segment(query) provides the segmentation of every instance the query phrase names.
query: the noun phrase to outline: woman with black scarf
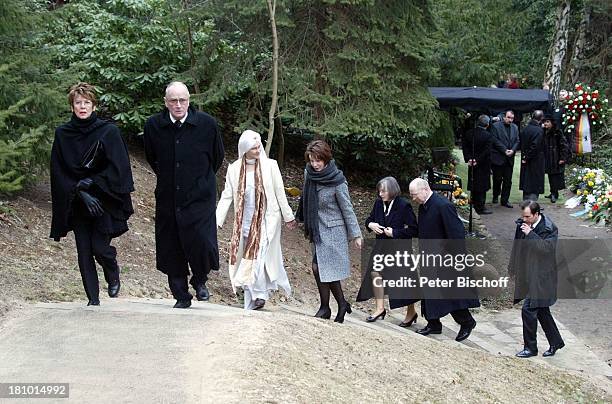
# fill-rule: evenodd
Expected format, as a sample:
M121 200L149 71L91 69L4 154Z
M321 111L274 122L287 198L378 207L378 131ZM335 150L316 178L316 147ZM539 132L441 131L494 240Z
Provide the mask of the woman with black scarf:
M362 249L362 236L351 202L346 179L341 171L335 165L329 145L322 140L315 140L308 144L305 154L306 165L305 172L305 182L297 218L304 222L305 235L313 245L312 269L320 295L321 305L315 317L327 319L331 318L331 310L329 306L330 290L338 304L338 311L334 321L342 324L345 314L352 312L350 304L345 300L340 281L350 276L350 260L348 248L349 241L353 240L357 248Z
M70 230L74 231L79 265L83 283L90 305L99 305L99 286L95 261L102 265L110 297L117 297L120 288L119 269L116 258L116 248L110 245L111 239L128 231L127 220L133 212L130 193L134 191L131 169L127 148L118 128L114 125L97 118L95 111L97 102L94 87L86 83L79 83L70 88L68 99L73 113L70 121L57 128L51 154L50 170L52 202L52 220L50 237L59 242Z

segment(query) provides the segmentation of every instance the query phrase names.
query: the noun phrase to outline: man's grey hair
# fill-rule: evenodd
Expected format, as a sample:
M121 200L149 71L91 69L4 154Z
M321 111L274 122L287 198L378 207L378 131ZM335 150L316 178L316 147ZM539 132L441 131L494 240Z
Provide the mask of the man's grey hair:
M401 191L400 187L396 179L391 176L389 176L382 179L378 182L376 187L377 191L383 190L388 192L390 197L393 199L400 195Z
M166 86L164 95L167 96L168 91L171 87L175 86L179 86L184 87L185 90L189 93L188 87L182 82L178 81L172 81Z
M428 182L422 178L416 178L410 182L409 188L410 188L417 191L424 190L430 191L431 190Z
M540 122L542 121L544 114L542 110L535 110L533 113L532 118L537 121Z
M478 117L478 126L483 128L487 128L489 126L490 122L490 117L484 114L483 114Z

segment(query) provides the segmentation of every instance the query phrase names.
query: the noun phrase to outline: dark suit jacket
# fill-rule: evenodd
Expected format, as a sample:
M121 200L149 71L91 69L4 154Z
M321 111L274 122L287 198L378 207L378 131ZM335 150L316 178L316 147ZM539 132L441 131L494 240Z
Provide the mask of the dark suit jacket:
M511 158L506 156L505 151L509 149L515 152L519 149L519 133L517 125L513 123L510 126L510 135L509 137L504 123L501 121L493 124L491 131L493 135L492 137L491 160L491 164L499 166L505 165L514 166L514 154Z
M382 226L393 228L393 238L398 239L408 239L417 236L417 224L416 217L409 202L403 198L397 197L394 201L388 216L385 216L383 202L380 198L377 198L370 214L364 223L369 232L373 231L367 226L372 222L378 223ZM384 234L375 236L378 239L388 239L387 235Z
M463 224L457 215L455 206L445 198L434 192L425 204L420 206L418 212L418 226L419 250L428 253L443 253L440 249L450 248L454 251L444 251L450 253L465 253L465 245L460 242L466 238ZM475 290L472 298L461 298L455 299L433 298L424 290L423 295L425 302L425 319L438 319L456 310L477 307L481 306ZM440 240L459 240L449 244L441 243ZM444 268L442 272L448 272ZM421 271L420 276L425 275ZM434 293L437 291L429 291Z
M514 304L525 298L530 298L530 307L550 307L556 302L557 280L556 247L558 236L557 226L547 217L541 214L541 221L526 237L517 224L508 272L515 277L515 289Z

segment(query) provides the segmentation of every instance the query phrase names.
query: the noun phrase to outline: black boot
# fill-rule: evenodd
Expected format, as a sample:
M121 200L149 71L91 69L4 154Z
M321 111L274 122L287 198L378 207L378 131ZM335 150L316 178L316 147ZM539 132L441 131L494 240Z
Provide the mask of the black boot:
M335 281L330 283L330 289L334 297L338 304L338 311L336 316L334 322L343 323L344 321L344 317L346 313L352 313L352 309L349 303L345 300L342 289L340 281Z

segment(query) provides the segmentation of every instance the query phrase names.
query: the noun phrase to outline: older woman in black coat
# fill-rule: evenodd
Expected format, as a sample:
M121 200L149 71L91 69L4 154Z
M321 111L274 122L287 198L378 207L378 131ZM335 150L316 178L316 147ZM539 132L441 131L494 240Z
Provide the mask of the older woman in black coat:
M386 177L379 181L376 188L379 196L376 200L370 214L365 223L368 231L375 233L377 240L403 239L410 239L418 234L417 223L412 207L408 201L400 197L401 190L397 181L394 177ZM366 319L369 323L386 317L386 311L384 304L384 288L379 286L382 276L380 272L374 271L367 271L364 275L361 287L357 297L357 301L365 301L374 296L376 301L376 310ZM406 318L399 326L408 327L414 323L418 316L414 308L414 303L419 299L397 299L389 297L390 309L407 306ZM383 242L377 242L375 249L378 253L384 249Z
M116 249L110 243L112 238L117 237L128 230L127 221L133 212L130 194L134 189L128 151L119 130L115 125L97 118L95 111L97 102L94 87L86 83L79 83L71 88L68 97L73 114L70 121L57 128L51 154L50 172L52 203L52 220L50 237L59 242L70 231L74 232L78 257L78 263L89 305L99 305L99 286L96 268L96 261L102 266L110 297L117 297L120 288L119 269L116 258Z

